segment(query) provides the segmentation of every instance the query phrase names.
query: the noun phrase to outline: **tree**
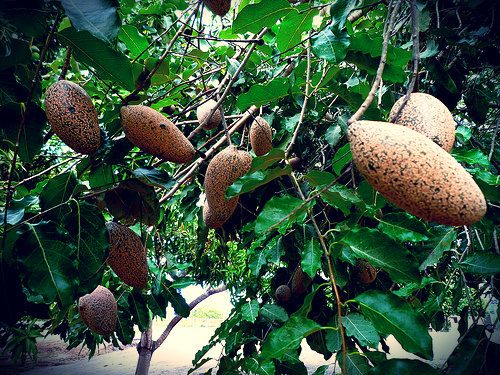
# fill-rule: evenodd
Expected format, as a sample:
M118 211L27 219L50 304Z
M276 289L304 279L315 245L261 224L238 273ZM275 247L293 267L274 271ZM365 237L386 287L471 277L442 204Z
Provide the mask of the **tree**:
M205 355L214 344L222 343L226 351L218 363L219 373L307 374L299 358L301 341L305 338L312 349L324 355L325 363L315 374L325 374L333 354L344 373L439 372L419 360L386 359L386 336L392 333L405 349L424 359L432 359L432 343L427 327L442 331L449 315L459 315L460 342L441 371L447 373L494 373L499 347L491 339L483 319L492 298L498 298L499 248L498 244L499 204L499 78L498 9L494 2L450 0L424 3L413 1L326 1L244 0L235 2L223 18L210 13L217 1L87 1L80 4L64 1L5 1L0 10L2 53L0 64L1 157L3 188L1 275L1 299L9 302L1 311L1 343L16 360L37 355L34 343L43 330L58 334L72 347L85 344L93 355L97 346L105 341L116 345L132 343L135 324L143 332L137 374L146 374L153 350L149 324L154 317L164 317L169 303L180 317L187 317L191 308L177 290L192 284L229 288L236 308L193 361L194 370L206 362ZM454 227L424 221L388 202L363 179L353 164L347 134L348 124L359 118L384 121L397 98L414 91L430 93L442 101L455 115L457 140L451 155L472 175L487 199L487 215L472 226ZM211 231L204 223L202 211L204 173L208 163L228 142L248 150L248 127L259 114L274 128L272 151L254 158L250 170L225 190L226 197L240 197L236 211L222 227ZM82 85L98 110L102 144L91 156L79 154L66 147L47 124L44 102L47 88L62 78ZM189 139L196 150L196 158L186 165L164 162L138 149L124 136L120 121L121 106L140 103L166 114ZM124 285L106 264L110 240L104 223L115 219L139 233L147 250L149 269L148 287L140 291ZM118 320L115 332L107 338L91 332L79 317L76 300L99 285L107 286L118 302ZM196 121L196 108L211 98L224 113L220 127L207 133ZM291 296L284 298L274 294L281 284L290 287Z

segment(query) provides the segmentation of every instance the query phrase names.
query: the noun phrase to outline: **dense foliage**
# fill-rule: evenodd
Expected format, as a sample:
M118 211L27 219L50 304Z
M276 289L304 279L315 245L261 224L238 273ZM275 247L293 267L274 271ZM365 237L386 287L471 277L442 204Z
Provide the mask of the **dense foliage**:
M228 285L236 308L192 362L195 369L207 361L205 355L216 342L224 344L224 354L218 361L219 374L307 374L299 357L302 338L326 360L314 374L325 374L333 353L348 374L437 372L418 360L387 360L386 336L393 335L406 350L428 360L433 356L429 326L438 331L446 329L449 316L459 315L460 342L441 371L451 374L495 373L500 347L489 340L491 327L484 324L485 313L493 298L500 298L496 274L500 273L498 226L500 222L500 149L497 145L500 119L499 11L494 1L439 0L418 1L421 61L416 88L440 98L452 112L457 123L454 156L473 176L489 202L486 216L472 227L450 227L422 221L386 201L353 168L346 132L348 119L368 94L379 63L388 8L398 1L350 0L326 1L236 0L226 17L215 16L198 1L101 0L81 1L6 0L0 7L0 160L2 212L0 343L17 361L36 354L35 339L47 332L58 334L73 348L84 343L93 353L104 340L117 346L132 343L135 325L144 332L153 317L164 317L169 303L180 316L189 316L189 307L178 290L193 283L205 286ZM254 159L251 170L226 190L226 196L241 196L237 210L221 229L208 230L202 220L204 171L216 145L224 147L225 134L220 128L209 132L197 130L196 107L208 98L221 99L233 143L249 150L248 126L259 113L274 128L273 151ZM104 142L96 154L89 156L74 153L51 132L44 111L44 91L62 76L86 89L97 109ZM190 166L162 162L134 147L124 136L120 124L121 105L143 103L166 114L191 140L201 156ZM411 2L402 1L390 39L386 65L376 99L363 118L385 121L393 103L407 91L412 69ZM117 220L139 233L148 251L149 281L147 289L137 291L123 284L105 263L110 246L105 221ZM79 317L76 301L99 284L111 289L118 303L118 324L111 338L92 333ZM276 287L292 283L302 268L304 282L286 303L275 300ZM375 266L377 279L367 284L367 274Z

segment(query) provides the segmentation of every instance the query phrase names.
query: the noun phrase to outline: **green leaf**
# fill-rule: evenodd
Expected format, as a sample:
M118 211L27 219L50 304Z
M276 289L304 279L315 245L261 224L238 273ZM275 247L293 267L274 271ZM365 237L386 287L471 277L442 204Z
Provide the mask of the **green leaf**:
M313 19L318 13L318 9L310 9L302 13L295 11L289 12L283 19L279 27L276 38L276 44L279 51L282 52L288 51L292 49L296 46L301 43L303 33L311 29L312 25Z
M358 196L350 189L345 186L340 184L336 184L327 190L321 193L321 198L328 204L341 210L346 216L350 214L350 211L352 204L356 204L361 202Z
M275 179L285 175L290 175L292 170L291 165L287 165L283 168L277 168L265 170L264 171L260 170L253 173L247 174L235 180L232 185L227 188L226 192L226 198L228 199L246 193L253 191L259 187L264 185Z
M128 301L132 315L134 323L138 325L140 331L143 332L147 330L149 325L149 312L145 298L139 292L134 290L128 297Z
M169 174L162 170L159 170L153 167L142 167L135 169L132 173L132 175L144 183L153 186L155 186L166 189L169 189L175 184L176 180L172 178Z
M258 33L264 26L274 26L278 20L290 12L294 8L291 8L289 2L285 0L262 0L260 3L246 6L238 14L232 25L232 30L234 34L249 32Z
M333 182L337 177L331 173L323 171L312 170L303 177L309 182L309 183L315 187L321 187L329 184Z
M410 375L423 375L421 374L430 375L438 375L439 371L425 362L417 360L405 359L397 359L393 358L382 362L377 366L370 371L369 372L370 375L397 375L401 374Z
M120 32L118 36L121 41L124 42L127 48L130 52L131 57L135 58L140 55L143 51L147 50L149 44L146 37L142 34L139 31L135 26L131 25L122 25ZM148 57L148 52L145 52L142 56Z
M239 109L243 111L252 105L259 106L265 105L270 103L273 101L288 95L289 85L289 79L285 78L275 78L275 79L266 84L256 84L250 87L249 91L239 95L236 104Z
M346 331L346 336L351 336L357 338L361 345L371 347L376 349L379 343L380 337L372 323L368 320L362 315L358 313L352 313L342 318L342 321Z
M248 373L260 375L274 375L276 372L275 366L272 361L260 362L255 358L252 357L244 359L243 364L244 369L248 371Z
M273 148L270 152L265 155L253 158L251 167L248 173L249 174L260 170L264 170L277 162L285 159L285 153L282 149Z
M446 232L438 234L439 235L431 239L431 243L435 246L428 256L421 264L419 267L420 272L424 270L429 266L436 264L441 258L445 251L450 251L452 243L456 240L457 236L456 230L453 228L446 228Z
M427 240L429 238L424 234L427 232L424 224L413 216L406 213L392 213L383 216L379 221L378 229L392 238L399 241L419 242Z
M470 171L474 176L475 178L480 180L491 186L499 186L500 184L500 175L496 175L490 172L482 170L477 169L477 168L471 171Z
M326 346L329 351L333 353L334 353L340 350L342 346L342 341L340 333L337 328L337 330L329 330L326 332L325 339Z
M117 8L114 1L110 0L89 0L85 1L61 0L61 3L65 10L66 14L70 19L73 26L79 31L86 30L96 37L110 44L118 36L120 21L117 12Z
M285 353L291 350L296 350L300 345L303 338L314 332L318 331L320 327L317 323L302 316L293 316L281 327L271 332L262 345L261 356L262 362L271 359L282 359Z
M468 150L462 149L454 149L451 154L457 161L466 163L470 165L474 165L476 164L489 170L490 164L488 157L481 150L475 149Z
M190 315L190 310L189 306L183 296L172 286L164 286L164 293L168 300L171 304L177 314L185 318Z
M275 236L265 245L263 249L250 249L248 255L248 266L254 276L258 276L260 271L261 267L269 262L274 263L278 262L285 251L282 240L280 237Z
M333 5L330 12L332 19L334 22L334 26L340 31L344 26L348 16L355 7L358 2L355 0L337 0Z
M263 317L267 319L272 322L286 322L289 318L287 313L285 309L283 307L273 304L266 304L260 309L259 314Z
M131 344L133 339L135 335L133 319L129 312L124 310L120 308L118 311L118 317L116 326L115 331L118 338L122 344L126 345Z
M305 244L304 248L301 254L301 267L305 273L309 275L312 279L316 274L317 270L321 268L321 259L323 252L320 246L319 242L315 237L311 237Z
M250 301L246 301L244 305L242 306L241 311L242 319L247 321L251 323L254 323L259 313L259 302L255 299Z
M500 273L500 255L490 252L478 252L469 255L461 262L457 265L466 272L469 272L475 274L487 276L490 275L494 275Z
M343 60L347 53L347 48L349 47L350 43L349 35L342 31L339 36L335 35L332 31L332 28L326 28L312 39L312 50L315 56L321 59L324 59L334 64Z
M371 290L357 296L354 300L359 303L364 316L371 320L378 332L382 334L392 334L399 342L405 350L418 355L426 359L432 359L432 339L428 332L428 326L423 317L414 310L409 304L392 294L375 290Z
M316 369L312 375L325 375L327 368L328 370L329 365L322 365Z
M66 215L63 219L64 227L68 230L69 234L77 248L77 252L79 289L81 293L89 293L99 284L105 269L104 264L108 255L109 245L109 240L104 218L100 210L94 205L84 202L75 202L71 212Z
M340 126L338 124L334 124L328 128L325 134L325 139L331 147L335 147L340 139L342 134L342 130Z
M303 200L290 196L286 195L281 197L273 197L268 201L259 215L256 220L255 229L255 233L259 235L264 233L272 228L277 228L280 232L284 232L288 226L296 222L301 222L305 219L306 213L307 205L301 208L298 208L303 204Z
M342 169L352 160L352 156L349 143L347 143L347 144L340 148L333 157L332 166L333 171L339 176L340 176Z
M351 35L349 50L363 53L375 58L381 57L383 37L380 35L371 35L366 32L357 32ZM411 59L412 55L411 51L406 50L389 44L387 51L387 65L394 65L400 67L405 67Z
M25 213L25 209L40 202L37 196L28 195L23 198L18 200L19 199L13 199L10 204L10 207L7 213L7 224L14 225L20 222L23 218ZM4 206L0 210L0 217L3 218L4 216Z
M34 293L42 296L44 302L48 304L55 302L61 303L64 307L74 303L74 298L78 273L74 263L75 246L69 241L67 232L54 222L41 222L37 224L26 224L21 231L15 246L17 252L18 260L21 264L23 269L23 277L25 284Z
M466 335L462 338L449 357L447 361L447 375L458 375L481 374L480 369L485 365L485 358L489 341L485 334L485 326L476 325L467 331Z
M346 373L350 375L363 375L367 374L371 367L368 362L368 359L363 355L358 352L351 352L347 353L346 362ZM340 363L342 363L342 357L343 353L340 353L339 358Z
M100 78L106 79L117 82L121 86L130 91L134 90L136 79L142 71L142 67L138 64L132 65L126 56L119 52L112 49L102 41L96 38L86 31L77 31L73 28L68 28L57 33L58 39L67 46L71 47L74 52L75 59L82 63L94 68Z
M77 184L77 180L73 172L66 172L50 179L43 189L40 195L40 206L43 212L63 203L68 202L72 196ZM68 210L67 205L53 210L45 214L45 217L53 218L57 220L61 218Z
M113 169L111 165L105 164L101 164L95 168L91 169L89 176L89 183L92 189L98 188L105 187L112 185L115 181L114 180Z
M356 258L360 258L368 260L373 266L383 268L395 282L410 282L419 280L419 276L416 262L409 258L410 254L408 250L395 241L378 231L373 229L365 228L357 228L347 233L340 241L349 246Z

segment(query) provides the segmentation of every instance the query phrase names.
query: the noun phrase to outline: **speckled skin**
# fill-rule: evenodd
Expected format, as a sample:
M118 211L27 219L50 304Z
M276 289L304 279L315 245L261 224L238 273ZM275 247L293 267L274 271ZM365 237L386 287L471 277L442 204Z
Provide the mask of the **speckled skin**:
M197 109L197 119L200 125L208 116L217 103L217 102L211 99L201 105ZM219 107L208 121L203 127L203 128L207 130L211 130L217 127L221 123L222 117L221 111Z
M115 329L117 318L117 303L112 293L106 288L100 285L91 293L80 297L78 305L80 315L84 323L94 332L105 336L110 335Z
M308 288L312 281L310 277L305 273L303 271L301 267L299 265L295 271L292 278L291 283L291 291L293 295L301 295L306 293Z
M272 148L272 130L270 126L266 120L259 116L251 123L250 129L249 136L252 148L254 152L257 156L261 156L269 152Z
M393 120L394 123L406 126L424 135L432 140L448 152L450 152L455 142L455 122L452 115L446 106L438 99L426 93L411 93L408 101L396 120ZM396 115L404 100L404 96L393 105L389 117L389 119Z
M367 285L372 283L376 279L377 275L377 270L370 263L365 260L361 260L357 262L356 267L356 278L360 283L365 284Z
M236 196L226 201L225 194L225 190L238 178L247 173L251 166L252 158L248 152L244 151L240 151L234 146L229 146L217 154L210 162L207 168L204 185L208 206L205 210L209 209L204 215L206 226L213 227L221 226L232 214L236 208L239 199Z
M107 262L112 269L124 283L135 288L143 289L147 286L148 273L147 254L140 238L129 227L113 222L107 222L106 226L108 230L110 238L110 250Z
M49 87L46 92L44 105L48 121L55 134L67 145L75 151L84 154L92 154L96 152L101 143L98 117L95 107L86 91L78 85L72 82L64 80L60 80Z
M423 135L404 126L382 122L358 121L349 126L348 133L353 160L357 168L372 186L391 202L420 218L442 224L458 226L469 225L481 219L486 211L486 203L483 194L468 172L449 154L436 144Z
M230 8L231 2L230 0L203 0L203 3L204 1L206 7L210 9L213 13L222 17L223 16L227 14Z
M290 300L292 293L290 288L286 285L281 285L276 289L275 293L275 297L277 301L282 302L287 302Z
M173 123L160 113L150 107L139 105L129 105L121 108L121 123L127 138L135 145L143 151L167 161L178 163L187 163L193 160L195 154L195 150L193 146L183 134Z
M205 205L203 207L203 220L205 224L208 228L217 228L222 226L226 220L226 216L225 212L220 213L218 214L213 212L210 208L208 204L209 203L205 201Z

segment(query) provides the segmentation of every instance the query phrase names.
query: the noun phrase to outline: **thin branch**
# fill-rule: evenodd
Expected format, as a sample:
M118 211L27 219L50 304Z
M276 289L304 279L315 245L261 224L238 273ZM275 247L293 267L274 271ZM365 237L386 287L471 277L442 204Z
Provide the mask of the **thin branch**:
M303 103L299 119L291 140L286 150L285 154L285 158L287 158L297 139L299 132L301 126L303 122L308 101L310 93L309 92L311 84L311 44L310 39L311 31L309 31L308 36L306 47L307 58L306 81L305 94Z
M66 54L63 66L61 70L61 74L60 75L59 80L64 80L66 75L69 68L72 51L72 49L71 47L67 47L66 52Z
M161 346L168 336L174 327L182 320L182 316L178 315L171 320L163 332L157 340L153 342L152 352L153 352ZM212 295L218 293L225 291L227 288L226 286L222 286L222 287L211 289L199 296L189 304L189 309L191 310L195 307L200 303Z
M392 12L389 4L388 14L384 32L383 44L380 62L377 70L376 77L373 83L368 95L362 104L356 112L352 116L348 121L348 124L352 124L353 122L358 121L372 103L382 78L382 76L386 62L387 55L387 51L391 32L394 26L394 22L400 6L402 0L397 0L392 10Z
M488 160L491 161L494 151L496 138L500 124L500 118L495 125L495 130L494 130L491 143L490 150L488 157Z
M232 146L232 143L230 135L228 131L226 119L224 113L222 106L220 108L221 120L223 127L224 132L229 146Z

